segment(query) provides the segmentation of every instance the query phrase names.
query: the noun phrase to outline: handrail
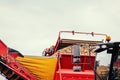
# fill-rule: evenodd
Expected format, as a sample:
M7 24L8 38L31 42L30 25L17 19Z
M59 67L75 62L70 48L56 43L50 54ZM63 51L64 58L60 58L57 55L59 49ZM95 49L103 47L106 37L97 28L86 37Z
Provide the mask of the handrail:
M54 54L56 52L60 42L61 38L61 34L64 33L72 33L72 35L79 34L88 34L93 36L96 35L103 36L107 36L107 34L96 33L92 32L91 33L89 32L81 32L69 31L59 31L57 42L56 42L54 50L52 54Z
M72 33L73 35L76 34L88 34L93 36L96 35L107 36L107 34L96 33L92 32L91 33L89 32L81 32L69 31L60 31L59 34L60 37L61 33Z

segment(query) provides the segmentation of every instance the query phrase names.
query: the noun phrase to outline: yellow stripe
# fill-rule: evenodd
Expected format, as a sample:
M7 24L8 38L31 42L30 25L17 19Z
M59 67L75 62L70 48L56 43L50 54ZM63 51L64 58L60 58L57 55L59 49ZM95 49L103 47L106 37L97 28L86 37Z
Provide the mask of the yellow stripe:
M28 56L23 57L25 58L18 57L17 60L25 67L32 73L36 76L38 80L54 80L54 76L56 68L57 60L57 58L55 57L42 57Z

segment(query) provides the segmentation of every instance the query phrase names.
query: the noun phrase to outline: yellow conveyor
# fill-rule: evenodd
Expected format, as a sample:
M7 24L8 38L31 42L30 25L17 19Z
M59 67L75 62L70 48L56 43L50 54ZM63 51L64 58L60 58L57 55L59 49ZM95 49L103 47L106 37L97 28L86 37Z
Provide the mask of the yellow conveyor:
M55 70L56 70L57 58L55 57L43 57L29 56L25 56L24 58L18 57L17 60L26 68L34 75L37 77L37 80L54 80Z

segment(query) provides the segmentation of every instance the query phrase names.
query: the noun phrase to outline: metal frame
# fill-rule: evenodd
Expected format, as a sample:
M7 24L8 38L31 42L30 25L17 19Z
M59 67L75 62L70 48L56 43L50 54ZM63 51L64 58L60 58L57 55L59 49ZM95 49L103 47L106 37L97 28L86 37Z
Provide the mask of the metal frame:
M11 80L15 80L13 79L18 80L36 80L36 77L32 74L24 67L17 61L16 61L15 57L10 54L9 53L8 48L0 39L0 72L4 74L5 75L7 79Z
M94 38L94 34L95 35L99 36L97 35L102 36L107 36L107 34L96 33L92 32L91 33L87 32L81 32L69 31L59 31L58 37L54 50L52 54L54 54L56 51L60 42L61 38L61 34L64 33L71 33L72 35L79 34L85 34L92 35Z
M114 64L118 58L120 46L120 42L115 42L111 43L106 43L98 45L101 47L95 50L97 51L94 52L100 53L98 52L103 52L101 51L107 50L108 55L109 54L112 54L111 59L109 70L108 80L113 80L114 79L113 76L113 68ZM103 46L105 47L102 47Z

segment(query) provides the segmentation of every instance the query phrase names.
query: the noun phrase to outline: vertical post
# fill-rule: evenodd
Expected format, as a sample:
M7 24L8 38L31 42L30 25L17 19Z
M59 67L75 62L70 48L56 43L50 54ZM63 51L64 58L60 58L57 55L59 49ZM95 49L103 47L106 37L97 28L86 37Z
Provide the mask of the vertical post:
M114 45L113 48L111 60L110 64L110 68L109 73L108 80L113 80L113 68L114 64L116 61L118 57L118 52L119 48L117 43L112 44ZM108 52L109 54L109 49Z
M59 72L60 80L62 80L61 68L60 60L61 56L59 51L58 54L58 68Z

